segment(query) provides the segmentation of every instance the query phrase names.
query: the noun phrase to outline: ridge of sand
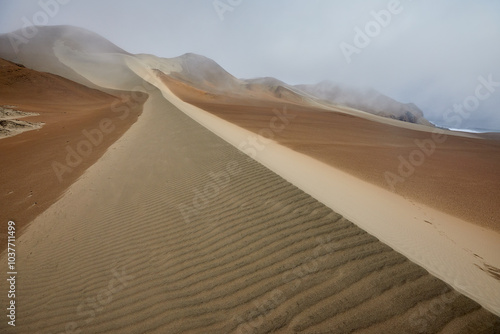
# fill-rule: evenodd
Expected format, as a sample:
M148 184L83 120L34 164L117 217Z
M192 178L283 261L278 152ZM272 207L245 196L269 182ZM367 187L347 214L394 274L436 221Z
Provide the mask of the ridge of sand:
M423 267L452 286L460 292L475 300L492 312L500 315L500 282L485 269L486 265L500 269L500 234L491 231L469 223L426 206L413 202L393 193L356 178L344 172L272 142L261 152L257 155L256 160L352 221L359 226ZM171 92L155 71L160 60L154 57L139 58L125 55L113 55L115 61L121 61L120 66L125 66L138 77L159 88L165 98L196 121L237 148L255 134L206 112L183 101ZM102 78L90 72L85 72L83 66L80 73L96 84L116 89L117 80L109 87L112 78ZM359 207L367 207L371 210L359 210ZM169 71L176 67L166 66ZM396 206L395 210L387 210Z
M199 91L160 74L163 81L182 99L232 123L258 134L262 133L280 144L321 161L383 188L393 190L398 194L478 225L500 232L500 212L497 207L500 196L500 176L496 171L500 169L500 141L458 136L449 132L435 133L425 130L408 129L337 112L327 112L322 109L249 97L243 98L220 96L208 96ZM403 159L405 163L403 170L406 174L413 167L413 173L394 182L394 190L386 179L387 172L398 178ZM243 150L254 151L267 139L263 138L253 144L243 145ZM281 114L287 115L285 124L275 117ZM284 128L271 129L272 123ZM413 165L408 161L417 161L418 165Z
M48 333L80 330L95 333L147 332L152 333L269 333L314 332L411 333L422 331L430 333L452 331L465 333L472 328L498 329L500 325L497 318L470 300L454 292L445 284L268 169L242 154L232 146L192 120L158 93L152 92L141 117L68 191L60 200L39 216L18 241L18 284L24 291L17 299L20 306L16 331ZM219 190L190 222L185 221L178 206L191 204L196 193L214 189L214 183ZM9 332L2 321L0 329Z
M52 74L35 71L4 60L0 59L0 100L3 106L1 112L9 118L22 116L27 121L45 124L36 131L26 131L17 135L0 139L0 149L2 160L0 167L0 199L1 203L0 218L2 222L0 229L0 252L7 247L7 221L12 220L16 221L17 233L22 233L23 229L39 214L45 210L61 196L67 187L80 177L84 170L94 163L116 139L120 137L137 119L146 96L142 96L139 101L137 93L131 96L130 92L114 92L119 96L114 96L79 84ZM111 132L102 133L102 120L108 120L112 123L106 123ZM85 133L93 138L93 144L85 145L89 140ZM54 162L58 163L59 177L54 168ZM122 117L124 109L129 111L126 117ZM71 153L71 159L68 165L68 157ZM14 110L23 110L21 114ZM95 131L101 132L100 137Z
M420 265L437 277L452 285L455 289L478 302L484 307L500 316L500 281L483 270L487 264L500 269L500 234L480 227L421 204L415 203L393 193L356 178L348 174L309 157L286 148L274 142L271 142L254 158L290 182L341 214L388 245ZM236 147L245 142L255 134L250 132L183 101L172 93L165 84L158 83L158 78L152 81L161 88L162 94L173 104L205 127ZM132 68L142 75L147 72L147 68ZM360 206L368 210L359 210Z
M117 333L132 332L171 333L189 332L202 333L336 332L387 333L459 333L500 330L499 319L471 300L455 292L447 285L273 172L243 154L226 142L253 134L231 124L229 129L218 129L225 141L216 135L219 119L208 113L183 103L166 89L150 69L136 58L128 56L121 60L143 79L161 87L161 92L151 92L142 115L66 193L63 197L37 218L18 240L18 286L23 288L17 300L19 304L16 332L67 332ZM209 117L208 130L184 114L196 117ZM374 216L376 222L381 219L380 208L367 206ZM119 89L120 82L107 78L110 88ZM95 72L89 71L87 79L98 82ZM12 330L2 321L0 329L8 333ZM273 143L266 152L271 155L277 152ZM0 288L6 291L6 281L1 281ZM0 302L5 303L7 296L1 293ZM2 252L1 261L6 261L6 253ZM341 177L347 184L353 180ZM418 239L411 244L417 249ZM266 163L277 162L270 157ZM446 263L448 269L458 268Z
M7 137L14 136L23 132L33 130L40 129L44 123L40 122L36 122L20 121L19 118L34 116L39 116L39 113L32 113L24 112L17 110L15 106L6 105L8 106L0 106L0 139Z

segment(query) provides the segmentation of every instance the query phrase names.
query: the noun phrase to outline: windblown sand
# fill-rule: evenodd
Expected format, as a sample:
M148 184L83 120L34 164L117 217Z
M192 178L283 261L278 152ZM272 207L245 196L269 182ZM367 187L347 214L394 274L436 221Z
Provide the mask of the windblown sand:
M37 218L18 242L18 286L23 287L17 299L19 305L15 331L1 321L0 331L16 333L62 333L80 330L84 333L297 333L420 333L463 333L494 332L500 330L500 320L470 300L454 292L442 282L264 167L246 156L186 116L156 92L146 102L142 116L82 177L71 186L62 198ZM6 292L6 283L2 280L1 289ZM1 301L5 305L6 295L1 293Z
M137 119L145 99L138 101L133 101L129 93L116 91L117 97L75 83L55 75L34 71L0 59L0 105L14 105L16 110L34 113L38 116L23 117L21 121L40 122L45 123L43 127L6 138L0 138L0 150L2 160L0 166L0 199L1 203L0 221L5 223L0 224L0 252L6 248L7 221L12 220L16 221L18 233L38 215L45 210L59 198L67 188L81 176L86 169L98 160L110 145L120 137ZM83 141L88 141L82 131L94 132L99 129L103 119L110 119L113 130L109 133L103 133L103 138L90 148L82 148L88 155L82 155L80 164L69 166L66 161L69 150L78 151L78 145ZM69 168L58 176L53 167L53 162L57 162ZM129 112L127 117L120 118L124 112L113 112L125 107Z

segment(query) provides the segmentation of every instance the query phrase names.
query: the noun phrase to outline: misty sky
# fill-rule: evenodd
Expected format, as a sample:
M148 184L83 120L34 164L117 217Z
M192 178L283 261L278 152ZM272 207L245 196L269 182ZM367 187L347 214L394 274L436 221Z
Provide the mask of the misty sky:
M44 10L42 4L60 1L58 12L48 19L47 25L67 24L86 28L99 34L131 53L148 53L163 57L174 57L189 52L199 53L213 59L235 76L241 78L272 76L291 84L314 83L326 80L358 86L368 86L402 102L414 102L421 108L428 119L438 124L454 128L449 119L458 119L460 128L484 128L500 131L500 2L491 0L464 1L460 0L279 0L153 0L134 1L112 0L62 0L20 1L0 0L0 33L6 33L23 27L26 22L33 22L37 12ZM480 99L475 97L481 76L487 81L499 82L479 89ZM468 109L460 114L452 109L454 104L468 103ZM373 13L379 13L377 22ZM218 12L213 4L218 4Z

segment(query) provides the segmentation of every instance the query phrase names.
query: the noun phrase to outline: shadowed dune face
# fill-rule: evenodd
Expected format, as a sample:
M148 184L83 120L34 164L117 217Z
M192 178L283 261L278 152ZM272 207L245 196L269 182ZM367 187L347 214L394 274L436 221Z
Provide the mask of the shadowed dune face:
M251 97L259 99L284 101L309 106L329 107L344 106L355 108L367 113L411 124L433 125L423 117L423 112L414 105L401 103L373 90L362 90L339 86L328 82L323 82L316 85L301 85L291 86L275 78L237 79L214 61L206 57L191 53L168 59L141 55L133 56L95 33L79 28L68 26L46 26L37 28L36 37L17 46L18 50L15 52L7 34L0 35L0 57L13 61L22 63L37 70L54 73L90 87L132 90L137 83L137 76L129 71L129 67L122 64L123 57L138 59L156 59L156 69L161 69L162 65L177 67L177 69L166 72L176 79L208 93ZM96 62L103 66L97 71L86 64ZM107 79L116 78L120 75L119 83Z
M41 129L25 132L12 137L0 139L0 149L2 160L0 167L0 197L2 204L0 215L0 221L14 220L20 230L58 199L67 187L71 184L106 151L109 146L118 138L137 120L146 96L140 101L133 100L131 94L117 92L117 97L75 83L55 75L34 71L0 59L0 104L14 106L20 111L38 113L38 116L24 117L22 121L39 122L45 123ZM0 249L4 249L6 242L5 236L7 225L2 223Z
M357 332L372 333L466 333L479 329L498 331L498 318L375 238L216 135L207 123L193 121L191 112L152 73L166 68L174 78L162 77L178 95L220 117L293 148L382 186L384 169L397 170L398 153L407 154L415 138L423 140L431 134L420 126L404 128L364 118L357 113L324 111L319 103L307 105L294 90L268 79L252 84L241 93L238 78L225 86L227 74L208 59L189 69L191 55L165 60L146 55L133 56L111 48L101 39L92 55L82 45L57 35L57 42L42 33L45 40L54 42L44 49L53 69L109 89L129 89L141 81L156 85L144 105L144 111L136 123L125 132L141 111L144 95L122 94L118 98L49 76L39 79L36 73L26 74L28 79L5 96L5 101L23 111L37 111L46 124L43 128L0 141L0 152L10 153L5 180L17 190L2 196L29 216L41 212L21 237L18 257L20 294L18 331L72 332L224 333ZM397 191L409 197L418 195L417 186L431 175L442 186L451 186L441 179L457 166L443 167L450 157L439 159L436 151L422 167L411 178L397 185ZM465 267L451 259L447 277L480 291L484 305L497 306L494 289L466 276L452 276ZM453 157L463 150L475 152L485 140L451 139L442 144ZM421 239L417 243L418 256L436 257L436 248ZM53 162L76 165L61 175L63 181L58 184ZM245 153L258 155L265 145L257 136L257 146L241 147ZM364 210L373 216L374 211L365 202L352 210ZM53 204L44 211L32 204L35 197L38 203ZM34 100L24 101L22 91L33 93ZM424 189L426 195L435 190L427 179ZM222 97L216 90L221 87L232 91ZM121 133L126 132L104 153L106 149ZM28 221L32 218L15 216L15 220ZM6 294L0 295L2 305L7 298ZM103 117L110 120L102 126ZM0 332L8 325L2 322Z
M353 116L290 103L258 99L209 95L201 90L195 89L163 75L162 79L174 93L184 100L253 132L263 134L282 144L387 189L392 185L397 193L409 198L488 228L500 231L500 212L498 208L498 200L500 193L500 142L493 140L460 137L456 136L438 137L429 132L412 130L384 124ZM272 123L277 114L274 110L282 111L284 107L290 116L282 130L269 132ZM406 172L406 167L401 167L402 159L409 161L417 156L423 157L408 176L401 177L399 170ZM387 176L386 171L400 177L397 182ZM423 149L418 146L416 140L422 145Z

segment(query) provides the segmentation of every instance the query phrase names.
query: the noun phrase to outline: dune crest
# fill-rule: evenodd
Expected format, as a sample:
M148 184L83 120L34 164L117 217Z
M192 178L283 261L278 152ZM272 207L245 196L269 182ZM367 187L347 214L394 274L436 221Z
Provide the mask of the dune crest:
M299 138L278 136L294 129L294 135L337 123L337 131L352 129L359 143L334 133L319 143L303 143L308 153L314 145L340 149L336 162L360 161L342 158L350 152L379 152L408 149L408 143L398 148L389 136L373 138L382 129L392 129L392 136L426 138L431 132L430 127L385 118L347 107L328 106L311 97L301 100L296 90L271 80L249 83L236 78L228 83L236 89L222 94L212 82L230 74L208 71L206 82L200 82L201 69L185 69L195 55L166 59L148 55L131 55L98 38L97 46L89 52L85 43L70 42L71 28L52 28L55 39L46 34L20 54L37 67L40 63L24 54L33 46L54 72L86 85L75 88L75 83L52 75L48 76L81 98L82 109L74 110L72 117L87 115L69 130L73 134L113 111L109 104L121 103L136 106L121 131L104 146L94 160L89 159L58 200L48 204L18 239L17 262L20 288L17 332L161 333L349 333L465 333L477 331L500 332L500 281L493 275L500 266L500 234L395 193L342 168L301 152ZM469 150L486 143L483 153L497 150L496 144L467 135L456 135L447 144L467 143ZM11 102L27 111L43 110L40 96L34 96L33 105L19 103L13 96ZM88 87L110 90L133 90L120 98ZM39 132L60 135L48 122ZM36 133L32 130L15 137L0 140L1 144ZM370 166L356 164L365 174L383 165ZM51 154L65 154L65 144L60 144ZM256 135L271 132L275 136L264 141ZM201 63L211 70L216 65L207 58ZM8 260L5 250L0 256L2 264ZM57 94L57 89L48 89L44 94ZM5 304L8 296L0 294L0 301ZM278 83L270 92L265 85ZM0 331L10 331L2 321ZM320 118L307 118L309 111ZM7 291L5 279L0 288Z
M89 88L53 74L40 72L0 59L0 100L8 106L0 107L0 134L4 132L3 121L8 129L7 137L0 138L0 150L2 157L2 163L0 167L1 200L0 221L16 220L19 233L38 215L45 210L59 198L67 188L72 183L105 152L109 145L122 135L137 119L146 96L115 91L116 96L105 93L99 90ZM7 245L7 224L2 224L0 230L0 248L3 252ZM123 110L129 111L124 118ZM24 130L36 131L19 131L19 126ZM102 132L104 123L105 127L106 133Z

